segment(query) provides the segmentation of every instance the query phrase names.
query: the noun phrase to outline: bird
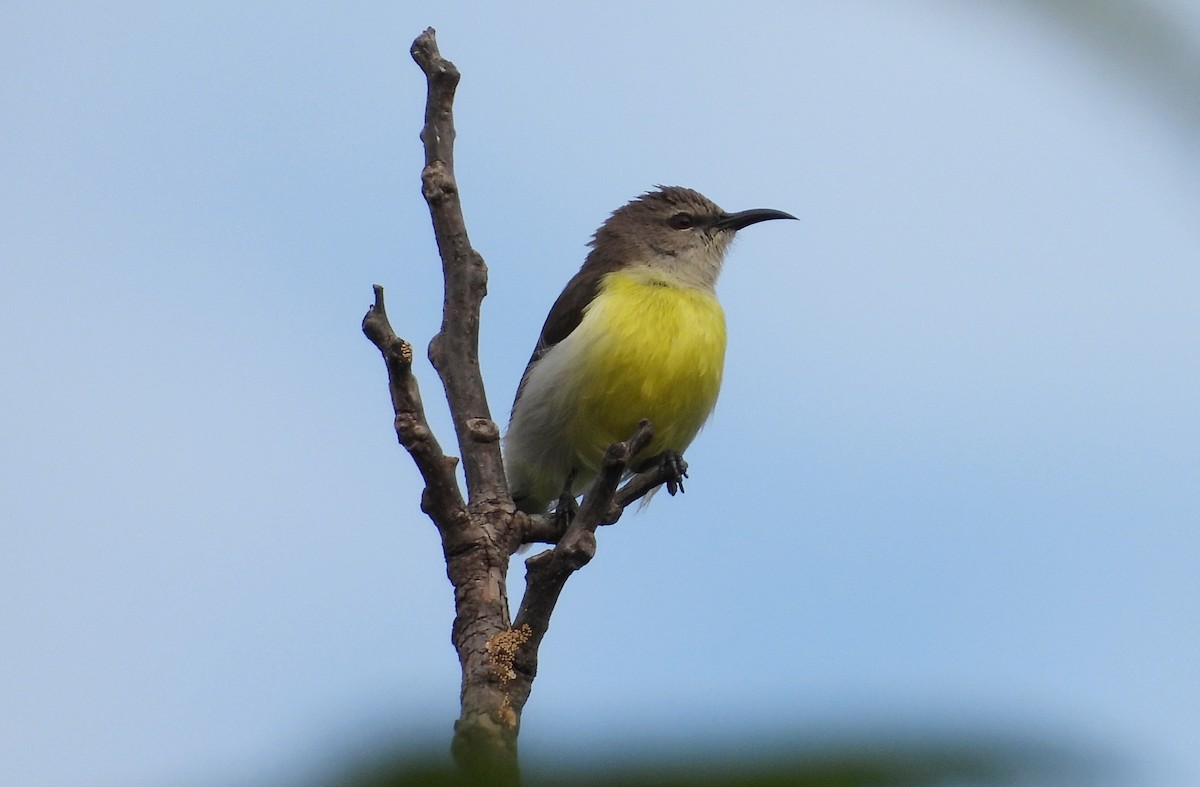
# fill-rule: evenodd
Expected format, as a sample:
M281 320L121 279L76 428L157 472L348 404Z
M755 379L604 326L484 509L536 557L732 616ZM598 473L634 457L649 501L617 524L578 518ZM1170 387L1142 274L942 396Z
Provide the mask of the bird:
M797 218L783 211L761 208L728 213L696 190L675 186L656 186L614 211L594 234L586 260L552 305L519 384L503 443L504 467L516 509L531 514L546 514L557 501L572 501L594 481L607 446L629 438L644 418L653 424L653 437L648 446L630 460L630 470L641 470L661 459L678 462L714 409L722 380L726 343L725 316L714 289L735 232L762 221Z

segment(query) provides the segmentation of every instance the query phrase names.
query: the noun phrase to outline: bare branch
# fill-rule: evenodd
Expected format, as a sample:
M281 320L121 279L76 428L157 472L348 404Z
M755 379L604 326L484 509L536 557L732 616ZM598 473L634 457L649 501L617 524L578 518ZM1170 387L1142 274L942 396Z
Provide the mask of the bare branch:
M538 543L552 545L559 543L566 531L570 521L554 513L549 514L527 515L516 514L516 521L521 530L522 537L520 542L522 546ZM525 516L525 521L519 518Z
M470 247L453 172L453 99L459 76L453 64L440 57L432 28L415 40L410 52L427 77L428 95L422 138L426 153L421 186L429 208L444 275L443 321L439 332L430 343L429 356L443 383L464 465L469 504L464 502L455 477L456 459L444 456L427 424L411 368L412 348L396 336L387 320L381 288L377 286L375 304L364 319L363 330L385 357L396 416L396 431L427 482L421 505L439 527L448 577L454 588L456 614L451 634L462 672L461 709L451 749L460 765L481 783L507 784L517 781L517 738L521 706L512 702L510 655L524 639L510 627L506 579L510 556L515 548L514 506L505 485L499 447L499 431L489 413L478 362L479 312L488 282L483 258Z
M641 500L664 484L678 480L678 475L669 464L656 461L646 470L633 476L612 495L609 510L600 516L599 525L615 524L627 507ZM525 519L516 519L522 533L521 544L543 543L554 545L560 543L566 533L571 522L556 514L530 515ZM678 471L686 474L687 464L680 456Z
M415 39L410 52L427 77L428 94L422 137L426 154L421 187L429 208L444 276L443 323L430 344L429 357L440 376L452 416L467 483L465 502L454 475L458 459L445 455L429 427L412 370L412 347L394 333L386 313L382 286L375 285L375 301L363 320L363 331L383 355L387 368L397 436L412 457L426 484L421 507L439 527L448 576L454 589L456 613L451 636L462 670L461 709L452 746L457 761L481 783L502 784L517 780L517 738L521 716L536 671L538 650L566 580L595 555L597 527L615 522L627 506L663 483L679 478L662 464L638 475L619 489L633 458L651 443L653 428L644 420L629 440L608 447L601 468L574 517L532 516L516 511L505 482L499 444L499 431L489 412L478 361L480 307L487 290L487 267L469 242L453 168L454 129L452 107L459 76L457 69L440 55L432 28ZM527 589L516 619L511 624L506 580L510 557L522 542L554 542L554 548L527 559Z
M584 497L582 504L555 547L530 557L526 562L526 590L513 626L519 629L529 626L529 633L514 662L514 668L524 682L523 687L526 694L536 672L538 647L549 626L549 621L565 583L573 573L591 560L596 550L595 530L601 525L613 522L620 516L621 508L614 504L618 485L627 470L632 457L647 446L653 437L653 426L644 419L629 440L609 446L603 458L600 472Z
M458 459L444 454L426 419L417 381L411 372L412 346L396 335L386 314L383 286L374 285L374 302L365 315L362 325L363 332L383 355L388 373L388 382L395 415L394 426L399 441L412 457L426 485L422 506L440 528L465 515L465 507L454 472Z
M633 503L641 499L664 484L674 480L678 480L678 474L672 471L669 465L662 463L655 463L652 467L643 472L637 474L618 490L614 498L614 504L623 510ZM679 472L686 473L687 463L680 458Z
M650 421L642 419L634 433L626 442L612 444L606 449L599 474L586 494L567 534L568 539L574 531L589 530L594 532L597 526L614 523L622 511L614 504L619 482L624 476L633 457L645 448L653 438L653 427Z
M443 269L445 287L442 327L429 345L429 356L444 385L463 460L469 500L473 503L507 496L499 445L499 430L491 418L478 361L480 305L487 288L487 269L481 256L470 245L454 173L453 148L455 133L452 108L459 75L457 68L439 54L433 29L428 29L413 42L411 54L426 76L428 86L425 122L421 135L425 150L425 167L422 173L422 191L429 208Z

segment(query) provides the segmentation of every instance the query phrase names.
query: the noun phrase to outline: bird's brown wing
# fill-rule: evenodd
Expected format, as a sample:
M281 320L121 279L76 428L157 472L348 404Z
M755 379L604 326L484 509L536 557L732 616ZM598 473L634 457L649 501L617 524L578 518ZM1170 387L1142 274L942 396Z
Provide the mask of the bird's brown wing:
M572 333L582 320L584 310L597 295L601 281L610 270L607 266L585 264L570 280L551 308L544 324L533 352L523 373L514 401L514 407L524 388L532 366L556 345Z

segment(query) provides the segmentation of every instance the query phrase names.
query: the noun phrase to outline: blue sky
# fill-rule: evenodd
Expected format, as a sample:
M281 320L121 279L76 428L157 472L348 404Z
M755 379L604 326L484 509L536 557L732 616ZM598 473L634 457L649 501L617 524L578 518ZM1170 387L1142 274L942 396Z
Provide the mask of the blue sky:
M731 342L718 412L690 451L689 489L603 531L596 560L572 580L556 613L522 729L525 754L541 759L795 730L799 741L868 730L1001 730L1069 744L1126 762L1128 783L1187 786L1200 780L1200 531L1200 365L1200 112L1135 35L1098 40L1034 4L745 3L442 5L14 4L0 33L0 331L0 753L0 780L20 785L256 783L307 769L390 736L447 736L457 712L458 666L448 638L453 604L434 530L418 511L419 479L394 438L381 361L358 329L375 282L385 285L396 330L422 348L439 324L440 276L419 183L424 86L407 46L429 24L460 71L457 164L472 239L492 271L481 352L494 415L502 421L547 307L582 260L589 235L612 209L658 182L696 187L729 210L774 206L802 218L748 229L732 251L720 286ZM1200 18L1183 3L1154 5L1187 54L1200 52ZM424 360L418 369L434 425L451 441L435 375Z

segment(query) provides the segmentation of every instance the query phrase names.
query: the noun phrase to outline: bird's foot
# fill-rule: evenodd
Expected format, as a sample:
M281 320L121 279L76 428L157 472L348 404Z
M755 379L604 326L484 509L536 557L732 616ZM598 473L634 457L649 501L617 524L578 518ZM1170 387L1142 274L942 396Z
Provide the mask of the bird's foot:
M685 492L683 481L687 476L687 463L679 452L669 449L660 454L659 460L667 491L673 497L677 492L681 493Z
M572 472L560 495L554 511L554 516L558 521L560 532L565 532L568 526L574 518L579 508L578 502L571 491L574 473Z

